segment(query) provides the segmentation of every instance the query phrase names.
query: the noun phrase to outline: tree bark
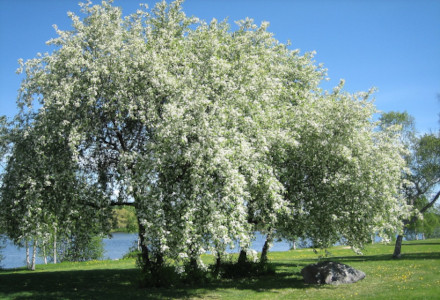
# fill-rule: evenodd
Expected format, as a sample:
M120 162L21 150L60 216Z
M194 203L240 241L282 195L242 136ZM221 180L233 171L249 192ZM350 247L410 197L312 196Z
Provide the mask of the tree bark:
M422 214L427 210L433 206L440 197L440 191L437 192L437 193L426 206L421 209L420 212Z
M32 263L31 270L35 270L36 263L36 259L37 245L37 239L34 239L33 244L33 248Z
M198 269L198 265L197 260L195 257L191 257L190 259L189 266L191 271L196 271Z
M157 253L156 256L156 266L159 268L163 266L164 261L164 257L162 253Z
M215 266L214 273L217 274L220 272L221 264L221 254L219 253L217 253L217 256Z
M246 263L247 259L247 254L245 250L241 250L239 256L238 260L238 264L242 264Z
M54 230L54 234L53 251L53 260L54 264L57 264L57 231L55 226Z
M26 255L26 261L27 269L30 270L31 266L30 261L29 244L28 240L25 241Z
M272 241L272 236L270 230L268 234L267 234L265 242L263 246L260 259L260 263L264 264L267 263L268 259L267 254L268 256L269 245Z
M43 249L42 247L43 251L44 262L47 266L47 262L46 247L46 243L43 243Z
M145 273L149 271L151 267L151 263L150 261L148 248L145 244L145 240L144 236L145 232L145 228L138 218L139 232L138 236L139 238L139 242L141 251L140 258L142 265L142 269Z
M404 236L399 234L397 237L394 251L393 256L393 258L397 259L401 258L401 249L403 237Z

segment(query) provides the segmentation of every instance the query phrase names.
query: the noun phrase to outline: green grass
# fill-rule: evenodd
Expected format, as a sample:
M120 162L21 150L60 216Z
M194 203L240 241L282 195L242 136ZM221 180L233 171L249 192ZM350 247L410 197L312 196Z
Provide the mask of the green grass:
M270 253L269 258L276 268L276 275L238 280L218 280L201 286L189 286L171 289L143 289L138 287L138 272L133 259L114 261L97 261L82 263L63 263L55 265L38 265L36 271L29 271L22 269L6 270L0 271L0 299L174 299L178 298L191 299L356 299L440 299L440 239L404 243L402 248L403 256L400 260L392 260L393 245L369 245L364 251L364 256L359 256L341 246L329 249L332 254L330 259L350 265L365 272L368 276L363 280L355 284L332 286L305 285L300 274L301 269L308 264L316 262L318 256L310 249ZM213 259L207 256L206 261Z

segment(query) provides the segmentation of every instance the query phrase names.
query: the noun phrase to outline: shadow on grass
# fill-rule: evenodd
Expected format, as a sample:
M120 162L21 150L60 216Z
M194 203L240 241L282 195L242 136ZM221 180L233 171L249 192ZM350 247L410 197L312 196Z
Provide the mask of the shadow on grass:
M138 272L135 268L125 270L98 270L76 271L33 272L20 273L14 274L2 274L0 271L0 298L5 296L17 299L33 299L37 298L46 299L58 299L62 298L67 299L93 299L99 297L112 299L121 298L127 290L133 289L133 279L136 279Z
M255 292L263 292L270 291L274 293L287 289L306 289L311 287L322 289L329 287L304 284L300 272L302 268L314 260L308 259L307 261L297 260L288 263L276 262L272 263L276 269L276 274L252 278L225 280L212 280L209 284L204 284L171 288L139 288L139 270L135 268L127 269L111 269L37 272L26 272L14 273L10 271L0 271L0 298L25 299L115 299L165 299L202 298L213 292L226 289L237 290L249 290ZM347 263L365 261L393 261L391 255L355 256L343 256L328 258L332 260ZM411 260L440 259L440 252L432 253L412 253L404 254L400 260Z
M421 241L420 242L416 242L406 243L407 242L402 243L402 247L407 246L412 246L429 245L440 245L440 243L429 242L425 242Z
M391 254L374 255L344 256L331 257L327 260L333 260L338 261L342 263L350 262L369 261L390 261L413 260L419 260L436 259L440 259L440 252L436 252L428 253L402 253L401 258L397 259L394 259Z
M307 288L303 283L301 275L296 271L301 269L291 264L276 264L277 274L253 278L226 280L214 280L208 284L189 286L181 286L174 288L139 288L139 269L110 269L75 271L33 272L18 273L0 272L0 298L29 299L145 299L203 298L205 294L215 290L224 289L251 290L257 292L262 292L275 289L280 290L287 288Z

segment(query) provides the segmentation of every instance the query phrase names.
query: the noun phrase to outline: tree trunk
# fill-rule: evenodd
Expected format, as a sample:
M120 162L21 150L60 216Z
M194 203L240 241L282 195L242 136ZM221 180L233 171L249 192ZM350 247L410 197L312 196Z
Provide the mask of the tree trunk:
M139 232L138 236L139 240L140 248L141 249L140 260L142 265L142 269L145 273L146 272L150 271L151 263L149 257L149 253L148 248L145 244L145 240L144 236L145 232L145 228L138 218Z
M393 253L393 258L397 259L401 257L401 249L403 237L403 235L398 235L395 246L394 255ZM436 195L432 198L430 202L421 209L420 212L422 214L435 204L436 202L440 197L440 191L438 191ZM403 223L405 229L406 225L412 224L418 220L417 216L413 216L410 220L404 220Z
M46 249L46 245L47 244L43 243L43 249L42 247L43 251L44 262L47 266L47 260Z
M152 252L150 257L149 250L145 242L145 226L141 223L139 218L137 218L139 229L139 233L138 235L141 252L139 255L139 262L141 266L142 272L147 275L147 278L150 278L151 282L144 282L148 284L153 284L157 287L162 287L168 279L164 277L164 273L161 271L163 270L164 258L162 253L156 253Z
M25 241L26 255L26 261L27 269L29 270L31 269L29 248L29 244L28 240Z
M403 235L400 235L400 233L397 237L394 251L393 258L398 259L401 257L401 247L402 245Z
M54 234L53 251L53 260L54 264L57 264L57 233L56 226L54 230Z
M239 256L238 260L238 264L242 264L246 263L247 259L247 254L245 250L241 250Z
M293 240L292 249L295 250L296 250L296 240Z
M265 242L263 246L260 259L260 263L264 264L267 263L268 259L267 254L268 256L269 245L272 241L272 238L270 230L268 234L267 234Z
M217 256L215 266L214 273L217 274L220 272L221 262L221 256L220 252L216 254L218 255Z
M164 263L164 258L162 253L157 253L156 256L156 260L155 264L158 269L162 268L162 267Z
M53 260L54 264L57 264L57 229L55 226L54 230L54 234L53 247Z
M35 270L36 263L36 259L37 245L37 241L38 240L34 239L33 244L33 250L32 261L32 265L31 270Z
M191 257L190 260L189 264L190 270L191 271L195 271L199 268L198 267L197 259L193 257Z

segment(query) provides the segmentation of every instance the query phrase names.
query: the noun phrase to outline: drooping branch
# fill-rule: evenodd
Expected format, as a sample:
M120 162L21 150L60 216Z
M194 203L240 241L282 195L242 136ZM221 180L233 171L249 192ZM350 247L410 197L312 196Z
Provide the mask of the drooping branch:
M427 205L420 210L420 214L421 212L422 214L427 210L433 206L440 196L440 191L437 192L437 193Z
M440 196L440 191L438 191L436 195L432 198L430 202L425 205L419 212L421 213L419 214L424 214L427 210L433 206L439 198ZM411 219L403 221L404 226L410 225L414 223L419 219L417 216L413 216Z

